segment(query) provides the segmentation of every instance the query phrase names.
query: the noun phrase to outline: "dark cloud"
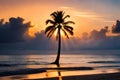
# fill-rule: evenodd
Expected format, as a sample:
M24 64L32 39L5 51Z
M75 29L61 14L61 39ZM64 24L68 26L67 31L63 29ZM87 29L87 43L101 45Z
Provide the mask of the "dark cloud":
M53 38L49 39L47 38L44 32L45 31L43 31L35 33L35 37L30 39L29 41L19 42L21 43L17 42L19 43L0 43L0 50L38 50L45 51L50 50L50 51L54 50L58 50L57 49L56 45L57 46L56 42Z
M88 44L91 44L91 48L98 49L118 49L120 46L120 42L119 44L120 37L118 36L108 36L106 35L108 31L108 27L104 27L106 28L103 28L99 31L95 30L91 32L90 39L91 40L93 40ZM95 46L92 46L93 45Z
M28 30L31 26L31 23L30 22L24 23L24 19L19 17L15 18L13 17L9 19L9 22L5 22L4 24L4 19L1 19L0 22L0 43L4 43L19 42L24 41L28 36Z
M82 36L86 38L80 39L78 43L79 43L77 49L120 49L120 45L119 40L120 42L120 36L108 36L106 35L108 31L108 27L104 27L106 28L103 28L99 30L95 30L91 31L89 36L85 37L87 36L85 35Z
M86 50L91 49L89 50L94 49L120 49L120 41L119 43L120 39L120 38L119 34L118 36L108 36L106 35L108 31L108 27L105 27L99 30L92 30L88 36L88 33L84 32L86 33L83 33L82 38L73 38L69 40L68 40L66 44L69 42L73 43L72 44L68 44L69 48L68 50L75 50L79 51L80 50L84 50L85 49Z
M49 39L47 37L45 34L44 30L43 30L40 32L35 33L35 38L33 38L30 44L31 46L35 45L34 46L34 49L45 50L51 50L55 49L56 45L57 45L55 40L53 38ZM33 48L33 47L32 47L32 48Z
M120 21L118 19L116 22L116 25L113 25L112 30L113 33L120 33Z
M102 39L106 37L106 33L108 32L108 27L106 25L106 27L101 29L100 31L96 30L91 31L90 36L91 38L98 39Z
M30 38L29 40L25 41L23 40L26 40L25 35L29 34L28 33L28 30L30 27L31 26L29 22L27 23L23 23L24 19L17 17L19 18L10 18L9 22L5 23L4 24L4 20L0 20L0 50L32 50L50 51L57 51L57 46L58 46L57 42L54 38L54 37L50 39L47 38L43 30L40 32L36 32L34 38ZM93 49L120 49L120 36L108 36L106 35L108 31L108 27L104 27L99 30L92 30L89 35L87 32L83 33L82 37L70 37L70 39L65 38L67 39L62 38L62 50L64 51L68 50L69 51L75 51ZM20 40L20 44L19 42ZM7 43L8 42L10 43Z

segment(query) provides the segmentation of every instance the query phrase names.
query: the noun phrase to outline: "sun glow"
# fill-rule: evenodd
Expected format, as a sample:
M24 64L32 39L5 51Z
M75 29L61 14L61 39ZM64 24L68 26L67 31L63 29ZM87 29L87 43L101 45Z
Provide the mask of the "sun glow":
M61 36L64 37L64 32L61 30L60 29ZM57 36L57 33L58 29L57 29L54 34L54 36Z
M20 3L17 3L19 5L17 5L15 4L16 2L17 1L13 1L12 3L6 3L5 1L3 5L2 3L3 1L1 3L2 5L0 7L1 13L0 17L3 18L8 21L10 17L15 17L19 16L25 19L25 21L29 21L33 22L36 26L35 26L29 30L29 35L34 37L34 34L39 31L44 30L45 26L46 28L45 22L49 17L50 19L50 13L58 10L62 10L66 12L65 13L70 15L71 16L70 19L71 20L75 22L74 29L74 36L78 36L77 37L81 36L83 32L89 32L94 29L99 29L107 25L108 26L112 26L114 24L114 20L118 19L119 17L119 10L116 9L118 8L112 7L109 5L111 4L102 3L102 6L100 5L101 3L93 4L98 6L92 8L92 6L90 8L89 6L88 4L89 0L84 2L84 1L82 2L78 1L78 3L82 4L81 7L79 7L77 3L76 5L72 4L73 5L69 4L69 5L63 1L55 1L53 4L52 2L48 0L49 1L42 1L36 0L33 4L32 0L30 1L28 1L24 0L25 3L21 4L21 0ZM112 10L108 8L107 7L109 6L113 9L115 10L115 14L117 14L118 15L113 15ZM61 30L61 35L64 36L62 31ZM9 4L8 6L4 5L4 4ZM85 7L83 4L85 4L87 5ZM91 2L90 4L94 3L95 2ZM11 6L11 4L14 4L14 5ZM56 35L57 31L56 33L53 35ZM106 8L108 9L106 11ZM69 20L69 19L70 18L66 19ZM95 3L97 2L96 0ZM8 14L9 12L9 16ZM109 16L108 14L109 12Z

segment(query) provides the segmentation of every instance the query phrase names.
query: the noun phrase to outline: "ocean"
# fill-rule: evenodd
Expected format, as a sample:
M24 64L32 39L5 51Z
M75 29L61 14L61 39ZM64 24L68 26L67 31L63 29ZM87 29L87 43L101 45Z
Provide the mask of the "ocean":
M120 71L120 50L90 50L72 51L68 52L62 51L61 54L60 60L60 64L59 68L57 65L49 64L51 63L55 60L57 55L55 51L48 52L46 51L28 50L16 50L10 51L12 50L6 51L7 50L3 51L4 50L0 51L0 80L39 80L54 77L59 77L59 80L62 80L63 75L64 76L83 75L102 74L118 72Z
M60 63L60 65L64 67L64 66L68 67L67 66L75 67L79 66L83 67L85 66L99 68L120 68L120 50L83 50L79 51L63 52L61 52ZM1 56L0 54L0 72L12 70L17 69L34 68L48 67L47 63L48 64L49 64L54 61L56 57L56 53L54 52L49 52L51 53L47 52L33 51L9 51L5 52L1 51L3 52ZM9 54L9 53L13 53L14 54Z

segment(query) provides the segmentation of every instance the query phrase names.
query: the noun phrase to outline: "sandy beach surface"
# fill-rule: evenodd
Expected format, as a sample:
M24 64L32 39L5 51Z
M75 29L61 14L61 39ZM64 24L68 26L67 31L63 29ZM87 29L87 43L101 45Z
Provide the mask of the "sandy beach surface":
M93 51L88 51L88 53L84 54L83 53L85 52L81 52L78 54L65 54L61 55L61 61L59 65L51 64L50 64L56 57L56 55L51 54L50 56L49 54L43 55L1 55L0 58L0 80L120 80L120 60L119 51L112 51L108 51L108 53L107 53L104 51L96 51L100 53L97 53ZM113 53L110 53L111 52Z
M61 77L52 78L44 79L32 79L35 80L120 80L120 73L109 73L107 74L101 74L89 75L75 76L66 76L61 78Z
M113 68L107 69L108 68L104 69L106 68L102 69L98 69L91 67L51 67L47 68L31 68L16 70L1 72L0 73L0 80L120 80L120 70L118 69L111 69Z

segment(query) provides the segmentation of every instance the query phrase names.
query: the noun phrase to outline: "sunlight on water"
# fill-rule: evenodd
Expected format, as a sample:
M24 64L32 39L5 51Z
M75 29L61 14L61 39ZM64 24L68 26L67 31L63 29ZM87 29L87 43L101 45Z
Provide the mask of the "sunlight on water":
M59 80L62 80L62 76L59 76Z
M48 78L57 77L60 79L58 80L62 80L62 77L67 76L71 76L82 75L86 75L97 74L110 73L118 72L118 71L113 69L110 69L106 70L96 70L88 71L90 70L86 71L56 71L58 70L43 72L44 73L33 74L25 75L17 76L13 76L0 78L2 80L16 80L29 79L33 79L31 80L37 79L41 79Z
M62 80L62 77L67 76L83 75L100 74L107 73L111 73L118 72L120 67L120 59L119 50L118 53L112 53L112 51L110 51L107 53L99 52L99 54L95 52L89 52L90 54L83 53L77 54L64 54L62 53L60 60L60 68L64 68L59 70L57 65L49 64L55 60L56 56L55 54L48 54L42 55L44 54L28 55L1 55L0 58L0 73L2 72L9 71L9 72L13 71L24 72L24 68L27 72L29 72L34 69L41 70L43 71L39 71L36 73L25 75L20 75L5 77L0 77L0 80L11 80L33 79L39 79L46 78L57 77L60 79L58 80ZM93 70L82 70L78 69L81 67L91 67L95 69ZM26 70L29 69L31 70Z
M114 69L104 69L106 70L102 69L104 70L89 70L83 71L79 70L73 71L66 71L62 70L64 71L54 70L49 70L45 72L36 74L33 74L25 75L26 77L22 79L34 79L32 80L37 79L41 79L48 78L57 77L60 79L58 80L62 80L62 77L67 76L71 76L82 75L86 75L99 74L107 73L111 73L120 72L118 70Z

